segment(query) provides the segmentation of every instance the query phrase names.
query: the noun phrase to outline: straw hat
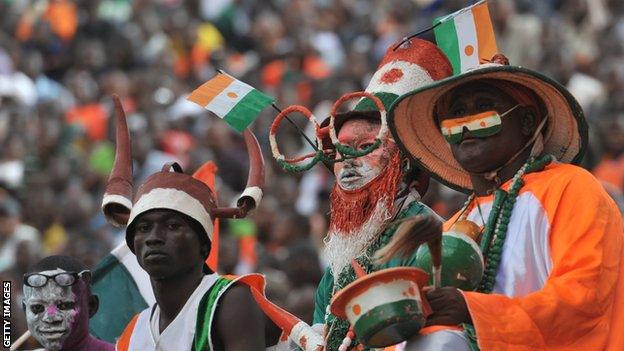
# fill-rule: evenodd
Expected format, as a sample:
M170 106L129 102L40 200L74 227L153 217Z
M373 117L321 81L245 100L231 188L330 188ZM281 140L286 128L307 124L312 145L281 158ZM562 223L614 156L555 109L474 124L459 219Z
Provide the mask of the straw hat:
M465 192L472 192L472 186L469 175L456 161L434 118L435 108L439 98L452 89L466 83L484 79L505 81L518 84L532 91L542 99L547 111L548 120L544 132L544 153L554 155L560 162L577 164L582 160L587 144L587 128L582 109L574 98L562 85L548 77L526 68L496 63L487 63L469 71L414 90L399 97L390 108L388 115L388 124L391 132L401 149L412 156L420 165L426 169L438 180L454 189Z

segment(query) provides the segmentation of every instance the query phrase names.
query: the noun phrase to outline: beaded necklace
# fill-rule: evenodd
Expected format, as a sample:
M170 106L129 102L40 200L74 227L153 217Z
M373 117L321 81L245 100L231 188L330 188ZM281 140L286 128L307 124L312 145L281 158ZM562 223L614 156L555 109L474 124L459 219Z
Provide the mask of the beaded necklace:
M492 208L485 226L485 230L481 238L480 247L484 257L485 265L484 274L477 291L490 294L493 289L500 262L509 222L512 214L513 208L520 190L525 183L522 178L525 174L537 171L540 171L554 159L552 155L545 155L537 159L532 156L517 172L512 179L509 192L499 188L494 191L494 198ZM475 195L473 193L468 199L463 209L460 218L467 216L470 211L469 208L475 199Z

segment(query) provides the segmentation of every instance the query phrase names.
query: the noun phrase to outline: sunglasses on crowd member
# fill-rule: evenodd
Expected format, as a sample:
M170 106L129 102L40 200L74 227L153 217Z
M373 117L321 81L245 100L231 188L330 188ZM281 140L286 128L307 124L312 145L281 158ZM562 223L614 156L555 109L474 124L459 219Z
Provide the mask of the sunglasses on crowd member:
M488 111L473 115L462 117L443 120L440 126L441 132L445 139L451 144L458 144L462 139L464 128L468 129L472 135L478 138L484 138L498 134L502 128L502 122L501 118L520 106L519 103L500 115L497 111Z
M55 274L51 275L47 275L40 273L32 273L24 275L24 285L35 288L42 287L47 284L49 279L53 279L59 286L65 287L74 285L80 277L89 282L91 278L91 272L88 270L84 270L78 273L74 272L62 272Z

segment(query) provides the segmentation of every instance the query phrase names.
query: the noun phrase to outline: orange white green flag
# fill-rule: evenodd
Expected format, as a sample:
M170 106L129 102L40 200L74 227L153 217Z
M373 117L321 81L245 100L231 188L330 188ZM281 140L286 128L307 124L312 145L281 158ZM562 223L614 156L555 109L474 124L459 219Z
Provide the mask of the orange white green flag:
M434 22L434 31L437 44L440 48L447 56L453 67L453 74L456 75L476 67L483 63L488 62L497 52L497 46L486 0L482 0L470 6L448 15L437 18Z
M241 132L249 126L257 117L264 108L274 102L275 99L225 73L220 72L214 77L193 91L187 99L214 113L221 118L237 131Z

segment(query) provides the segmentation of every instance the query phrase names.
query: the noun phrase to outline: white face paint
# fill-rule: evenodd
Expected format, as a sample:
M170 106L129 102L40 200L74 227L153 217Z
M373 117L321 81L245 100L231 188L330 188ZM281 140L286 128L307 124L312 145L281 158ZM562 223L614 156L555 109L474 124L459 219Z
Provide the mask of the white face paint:
M80 308L71 286L64 287L57 284L53 279L49 279L46 286L35 288L24 285L24 300L26 308L26 319L28 328L37 341L48 351L57 351L62 349L64 343L71 333L74 322L80 312ZM61 269L39 272L49 276L66 271Z
M358 162L354 162L344 161L345 165L338 171L337 178L337 182L342 189L350 191L358 189L364 186L373 180L381 173L381 169L378 167L373 167L366 162L362 161Z

